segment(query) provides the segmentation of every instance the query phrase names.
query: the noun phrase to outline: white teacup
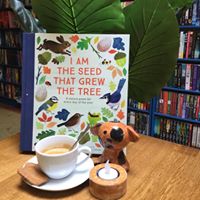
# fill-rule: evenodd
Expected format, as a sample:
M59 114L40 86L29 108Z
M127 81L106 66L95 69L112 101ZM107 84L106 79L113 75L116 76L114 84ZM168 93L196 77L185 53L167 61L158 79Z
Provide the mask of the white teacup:
M72 137L65 135L56 135L54 136L50 136L43 139L38 142L35 147L36 154L38 162L38 163L42 171L49 177L53 179L60 179L65 177L72 173L76 166L86 161L91 155L91 150L89 147L85 146L80 147L78 143L77 144L71 151L68 151L70 146L71 146L75 143L76 139ZM80 152L83 152L89 154L87 157L78 163L77 164L77 159Z

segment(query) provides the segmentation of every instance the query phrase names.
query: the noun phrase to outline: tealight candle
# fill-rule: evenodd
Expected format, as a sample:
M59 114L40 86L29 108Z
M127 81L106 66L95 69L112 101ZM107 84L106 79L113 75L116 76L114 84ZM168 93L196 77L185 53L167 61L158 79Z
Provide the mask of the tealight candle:
M105 163L105 167L101 169L97 172L99 177L105 180L112 180L117 178L119 174L117 170L113 168L111 168L109 164L109 160Z
M113 163L108 164L109 161L105 162L107 163L102 163L97 165L90 171L89 180L89 190L93 196L94 196L98 199L103 200L114 200L119 199L126 193L127 187L127 173L125 169L121 166Z

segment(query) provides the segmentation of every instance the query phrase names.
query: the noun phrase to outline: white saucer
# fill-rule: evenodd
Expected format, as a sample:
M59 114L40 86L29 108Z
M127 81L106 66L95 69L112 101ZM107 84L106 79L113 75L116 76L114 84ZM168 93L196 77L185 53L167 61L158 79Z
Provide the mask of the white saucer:
M94 166L94 164L91 158L88 158L85 162L77 166L73 173L68 176L65 178L57 180L53 179L49 179L49 181L45 184L41 186L37 186L33 185L28 182L24 180L26 183L32 187L42 190L51 191L60 191L70 189L75 187L81 184L86 181L89 177L89 173L90 171ZM78 158L78 162L79 162L84 159L87 155L81 152ZM38 162L36 156L34 156L34 157L27 161L28 162L34 163L37 164Z

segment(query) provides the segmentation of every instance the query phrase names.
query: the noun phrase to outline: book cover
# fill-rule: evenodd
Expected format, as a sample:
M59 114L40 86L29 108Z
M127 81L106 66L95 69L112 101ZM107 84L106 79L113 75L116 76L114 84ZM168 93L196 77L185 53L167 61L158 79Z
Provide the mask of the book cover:
M129 50L129 35L93 34L65 34L37 33L24 35L23 62L23 86L22 105L24 105L22 109L21 140L21 150L26 151L34 151L34 147L37 142L47 136L58 134L66 134L77 138L85 131L96 124L101 122L112 121L120 121L127 124L127 108L128 72ZM93 153L98 154L102 152L102 148L96 136L92 135L89 132L80 143L85 144L91 147Z

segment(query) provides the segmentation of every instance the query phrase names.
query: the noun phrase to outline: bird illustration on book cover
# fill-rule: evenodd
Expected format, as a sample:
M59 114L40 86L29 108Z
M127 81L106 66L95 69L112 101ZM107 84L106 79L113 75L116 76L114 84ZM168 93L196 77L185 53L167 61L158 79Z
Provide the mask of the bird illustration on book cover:
M86 130L87 133L79 143L85 144L91 147L93 152L99 154L103 149L97 136L90 133L90 128L101 122L114 121L120 121L126 124L127 118L127 88L129 45L129 35L75 34L61 34L37 33L35 36L35 66L34 75L35 79L34 88L34 97L33 134L33 150L35 144L40 140L51 135L64 134L79 138Z

